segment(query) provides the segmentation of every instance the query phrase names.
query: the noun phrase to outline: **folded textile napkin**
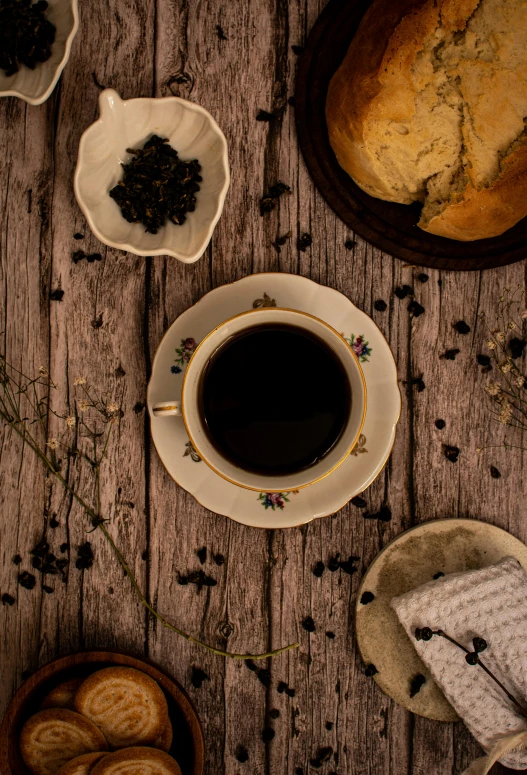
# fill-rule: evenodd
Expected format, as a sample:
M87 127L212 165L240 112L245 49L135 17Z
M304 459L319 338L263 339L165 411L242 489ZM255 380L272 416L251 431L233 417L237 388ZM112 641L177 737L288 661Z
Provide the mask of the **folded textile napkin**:
M486 640L488 648L480 654L481 660L494 674L523 707L527 708L527 575L516 559L509 557L483 569L448 575L391 600L392 606L419 654L450 702L476 739L487 751L503 737L527 729L527 723L497 684L480 667L467 664L464 652L444 638L435 636L429 641L417 641L414 635L416 628L430 627L433 631L439 629L473 652L472 639L477 636ZM527 749L507 753L500 761L512 769L527 769Z

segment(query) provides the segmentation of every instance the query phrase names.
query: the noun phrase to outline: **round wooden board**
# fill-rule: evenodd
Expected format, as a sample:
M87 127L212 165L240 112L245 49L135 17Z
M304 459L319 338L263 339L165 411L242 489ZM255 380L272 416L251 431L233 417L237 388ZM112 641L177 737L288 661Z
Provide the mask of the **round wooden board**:
M329 143L325 118L325 107L328 85L344 56L370 0L330 0L316 22L310 34L298 68L295 98L296 123L300 146L309 171L323 197L348 227L378 248L407 262L434 268L454 270L477 270L505 265L527 257L527 217L502 235L491 239L463 242L451 240L426 233L417 227L420 205L402 205L373 198L361 190L339 165Z
M375 680L383 692L414 714L441 721L455 721L459 718L420 658L390 604L392 599L433 580L435 573L449 574L486 567L508 556L514 556L527 571L527 546L502 528L476 520L454 518L429 521L405 531L382 550L367 570L358 592L356 608L356 631L358 646L365 665L373 664L378 670ZM420 673L426 677L426 683L414 697L410 697L410 686L412 678ZM365 591L374 593L374 600L364 605L360 602Z
M203 775L205 757L204 740L200 722L194 707L182 687L151 661L137 658L125 653L111 650L99 650L80 653L57 659L43 667L25 681L13 697L4 717L0 729L0 775L32 775L21 759L18 743L20 732L26 720L40 709L42 701L49 691L62 681L78 677L85 677L104 667L123 666L134 668L145 673L155 680L164 692L166 697L174 733L173 743L169 753L178 761L183 775Z

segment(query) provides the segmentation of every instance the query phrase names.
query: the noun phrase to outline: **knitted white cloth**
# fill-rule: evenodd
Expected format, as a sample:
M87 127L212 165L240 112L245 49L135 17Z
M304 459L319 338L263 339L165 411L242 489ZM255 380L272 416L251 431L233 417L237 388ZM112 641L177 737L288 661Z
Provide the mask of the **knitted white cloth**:
M443 638L435 636L429 641L416 641L414 634L416 628L429 627L434 630L440 629L473 652L472 637L479 636L486 640L488 647L481 655L481 660L521 704L527 707L527 575L516 559L508 557L496 564L483 569L448 575L393 599L391 605L418 652L450 702L478 742L487 750L501 737L527 729L527 721L519 714L503 692L481 667L468 665L463 651ZM501 763L514 769L527 769L527 749L505 755Z

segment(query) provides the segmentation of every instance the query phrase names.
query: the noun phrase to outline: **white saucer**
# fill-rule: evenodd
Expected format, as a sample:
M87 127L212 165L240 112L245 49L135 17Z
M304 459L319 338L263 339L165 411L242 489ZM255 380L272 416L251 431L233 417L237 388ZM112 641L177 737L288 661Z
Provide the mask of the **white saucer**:
M253 275L212 291L178 317L162 339L155 356L147 396L152 436L157 451L169 474L205 508L249 526L272 529L298 526L317 518L333 514L370 485L383 468L392 450L401 404L396 365L388 343L374 322L340 293L299 276L280 273L263 273ZM241 312L260 306L278 306L307 312L325 321L349 340L361 362L367 386L367 413L362 435L349 457L327 478L300 491L276 494L256 493L229 483L211 470L192 449L181 417L153 417L152 404L180 398L183 373L195 347L210 331L225 320ZM316 365L306 363L306 381ZM279 379L280 354L270 368L276 368Z

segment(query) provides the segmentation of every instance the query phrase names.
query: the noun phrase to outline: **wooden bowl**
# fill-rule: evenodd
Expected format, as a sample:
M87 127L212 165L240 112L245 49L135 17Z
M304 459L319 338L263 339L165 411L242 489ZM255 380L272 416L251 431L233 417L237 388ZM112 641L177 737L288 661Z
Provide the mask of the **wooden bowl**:
M101 668L115 666L126 666L142 671L155 680L164 692L168 703L169 715L174 729L174 740L169 753L177 760L183 775L202 775L204 768L204 743L202 729L196 712L189 698L180 686L153 663L121 652L97 650L79 653L55 660L37 671L19 688L8 707L0 728L0 775L32 775L21 758L18 742L21 730L27 719L38 711L45 696L62 681L78 677L87 677Z
M420 204L403 205L374 198L362 191L339 165L329 142L325 116L326 95L331 78L342 62L350 43L371 0L330 0L313 26L298 68L295 96L296 102L295 113L298 138L306 165L317 187L327 202L346 225L373 245L390 254L411 263L440 269L463 270L477 270L505 265L527 257L527 217L500 236L469 242L461 242L426 233L417 226L420 213Z

